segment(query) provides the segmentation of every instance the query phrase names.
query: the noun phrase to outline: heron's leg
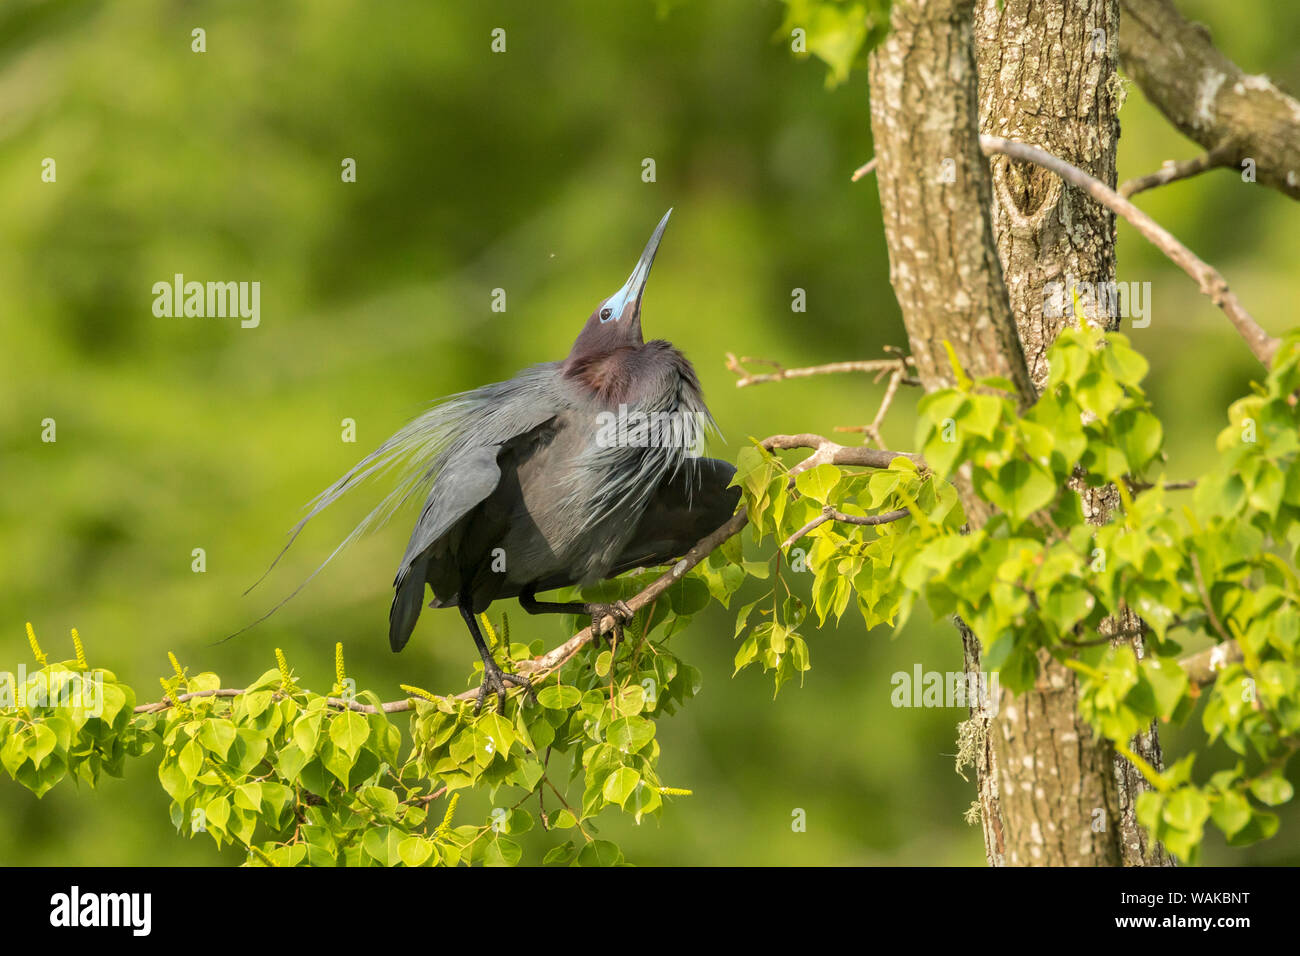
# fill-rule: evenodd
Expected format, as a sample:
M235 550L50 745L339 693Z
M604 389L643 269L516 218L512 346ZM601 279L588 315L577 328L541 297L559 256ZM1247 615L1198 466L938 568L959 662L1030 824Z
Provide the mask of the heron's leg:
M507 689L506 684L514 684L525 688L529 695L533 693L531 682L523 676L503 672L495 662L484 640L472 610L462 604L459 609L469 629L480 654L484 665L484 679L477 695L476 712L481 711L487 693L496 693L499 703L499 712L504 712Z
M558 613L590 616L592 623L593 634L601 636L600 622L607 616L615 618L614 635L621 641L623 624L633 618L635 614L625 602L620 600L611 603L555 602L536 600L535 589L530 587L523 590L519 596L519 601L525 612L535 615L539 614Z

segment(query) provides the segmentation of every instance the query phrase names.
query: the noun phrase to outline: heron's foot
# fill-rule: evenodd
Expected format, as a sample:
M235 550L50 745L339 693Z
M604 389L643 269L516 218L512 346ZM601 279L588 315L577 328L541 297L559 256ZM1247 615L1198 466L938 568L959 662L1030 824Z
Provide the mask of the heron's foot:
M505 672L491 660L484 660L484 678L478 692L475 713L479 714L488 695L495 693L498 699L498 713L504 713L506 698L508 690L507 685L513 684L524 688L529 695L536 697L531 683L528 679L520 675Z
M604 636L609 636L616 641L622 641L624 624L633 619L635 613L622 599L611 603L595 603L587 604L585 610L591 615L593 635L597 638ZM608 633L601 630L601 623L606 616L614 618L615 623Z

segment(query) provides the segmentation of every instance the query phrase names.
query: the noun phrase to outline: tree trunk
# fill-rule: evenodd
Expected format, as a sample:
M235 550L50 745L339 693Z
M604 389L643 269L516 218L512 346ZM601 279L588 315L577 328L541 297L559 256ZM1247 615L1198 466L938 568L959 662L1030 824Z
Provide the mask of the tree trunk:
M978 130L1043 147L1114 185L1116 148L1118 0L1083 0L1068 4L983 0L977 15L974 0L895 0L888 39L872 54L870 70L873 135L891 275L920 375L927 391L951 382L943 341L948 340L969 374L1010 377L1028 403L1047 378L1046 351L1069 319L1043 309L1046 283L1113 282L1115 225L1112 215L1048 172L999 157L989 168L978 146ZM974 714L963 730L963 752L975 755L987 858L992 865L1121 865L1165 860L1158 847L1148 855L1132 809L1143 779L1079 718L1075 674L1043 653L1038 685L1020 698L1003 691L995 719ZM967 670L979 670L979 643L959 621ZM986 511L958 476L957 483L973 525L983 522ZM1111 505L1103 490L1086 503L1096 520L1103 520ZM1159 746L1153 731L1140 742L1159 767Z
M1044 3L1037 0L980 0L975 15L976 53L979 75L980 132L1038 146L1115 187L1118 132L1117 67L1118 0L1073 0L1067 3ZM1070 307L1055 317L1043 306L1046 283L1101 283L1115 280L1115 216L1048 170L999 155L989 160L993 190L993 231L1019 336L1036 390L1047 380L1046 352L1061 330L1073 321Z
M943 342L949 340L969 376L1002 376L1014 382L1027 402L1033 395L992 239L988 166L978 144L975 65L972 50L971 0L899 0L892 7L890 33L870 58L871 116L884 228L889 248L891 284L899 301L917 371L927 391L955 382Z

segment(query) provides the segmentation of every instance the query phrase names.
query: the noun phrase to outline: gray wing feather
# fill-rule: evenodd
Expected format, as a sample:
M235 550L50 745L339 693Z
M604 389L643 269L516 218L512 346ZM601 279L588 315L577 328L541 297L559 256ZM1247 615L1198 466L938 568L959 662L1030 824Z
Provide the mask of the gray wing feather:
M501 476L497 461L498 445L470 449L445 463L414 528L398 572L398 582L402 579L411 563L447 532L456 523L491 494L496 488Z
M390 645L393 651L400 651L408 641L421 612L428 568L431 558L428 550L455 525L495 490L502 475L496 459L500 446L472 448L446 462L441 469L414 529L394 582L396 592L390 613Z
M289 541L250 590L270 573L311 519L364 480L397 470L399 475L396 485L297 589L249 627L267 618L311 581L341 550L363 533L387 520L400 507L413 497L429 495L425 513L436 496L435 481L452 462L473 455L474 449L493 449L549 419L571 402L558 376L559 362L530 366L509 380L454 395L440 401L396 433L308 504L307 513L291 530ZM410 573L409 563L414 556L408 553L401 566Z

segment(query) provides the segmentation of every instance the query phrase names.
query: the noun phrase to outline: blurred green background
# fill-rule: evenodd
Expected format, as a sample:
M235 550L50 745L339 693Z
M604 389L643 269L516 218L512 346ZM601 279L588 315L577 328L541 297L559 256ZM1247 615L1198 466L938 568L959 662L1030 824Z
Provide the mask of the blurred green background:
M426 612L406 653L391 655L385 638L391 579L409 531L410 513L353 546L268 622L227 643L216 643L294 589L374 503L384 488L371 485L316 520L264 585L242 597L278 550L305 502L436 397L507 377L526 364L563 357L590 309L622 283L659 216L676 208L646 296L646 335L671 339L695 362L732 458L747 437L860 424L872 418L883 388L864 377L824 377L738 390L723 361L728 350L796 365L875 356L906 341L892 293L874 180L850 185L849 173L872 154L865 75L829 91L819 62L794 57L778 35L782 4L724 0L464 4L312 2L6 2L0 10L0 638L0 670L28 661L26 620L55 656L71 656L68 628L78 627L91 657L155 700L169 649L193 670L216 670L231 687L262 674L280 645L308 687L331 683L333 642L343 640L357 682L392 699L400 682L459 691L474 655L457 615ZM974 789L953 771L957 710L892 708L890 676L896 671L961 669L953 630L918 617L900 634L864 630L859 617L811 635L813 671L773 702L770 681L752 670L732 680L731 620L715 609L673 641L677 652L705 673L701 697L659 727L664 783L695 790L640 827L613 817L601 829L643 864L982 864L981 833L961 820ZM1152 282L1155 321L1131 335L1153 364L1149 388L1167 425L1172 478L1200 471L1226 410L1259 371L1222 316L1186 277L1122 225L1119 279ZM152 755L93 792L64 783L39 801L6 778L0 784L0 864L237 864L241 854L174 833ZM1293 324L1300 218L1289 200L1222 170L1142 196L1139 203L1221 271L1270 332ZM1280 0L1179 1L1241 65L1300 89L1300 7ZM151 286L178 273L192 279L260 281L261 327L243 330L235 319L154 318ZM1121 179L1196 153L1134 90L1122 112ZM1208 836L1206 862L1300 862L1300 814L1287 812L1277 840L1239 852ZM514 612L515 634L558 642L561 623ZM906 394L885 427L891 446L911 447L912 423ZM1166 755L1178 756L1201 732L1165 730ZM808 312L790 312L793 288L807 290ZM490 31L505 28L507 52L491 53ZM357 182L340 181L343 158L356 158ZM40 181L43 158L57 160L57 182ZM190 52L193 28L206 29L206 53ZM507 312L490 311L492 289L506 289ZM44 418L57 420L57 443L40 441ZM357 443L341 441L343 418L357 421ZM793 809L807 811L807 833L791 832ZM207 572L191 571L192 549L206 549ZM644 158L656 160L657 182L641 181Z

